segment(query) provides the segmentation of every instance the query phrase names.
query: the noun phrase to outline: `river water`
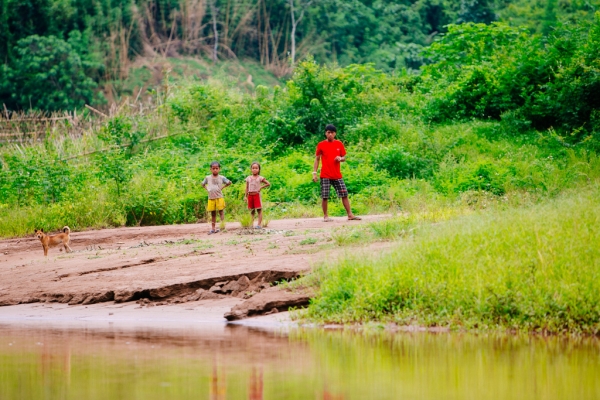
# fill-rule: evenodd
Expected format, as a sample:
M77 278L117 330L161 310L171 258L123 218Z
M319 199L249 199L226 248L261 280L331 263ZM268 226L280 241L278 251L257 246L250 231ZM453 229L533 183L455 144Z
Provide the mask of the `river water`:
M313 329L269 330L225 324L203 327L136 328L112 326L38 326L0 325L0 399L260 399L545 399L600 399L600 341L596 339L574 339L482 334L435 333L361 333Z

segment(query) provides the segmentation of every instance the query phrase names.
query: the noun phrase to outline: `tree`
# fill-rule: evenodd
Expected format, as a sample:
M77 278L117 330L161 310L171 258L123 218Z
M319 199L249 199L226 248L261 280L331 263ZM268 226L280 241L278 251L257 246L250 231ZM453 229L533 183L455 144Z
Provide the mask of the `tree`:
M295 64L296 52L296 33L297 27L304 17L305 13L308 8L313 2L313 0L306 1L302 0L299 0L299 8L298 6L300 12L299 16L296 16L296 0L288 0L290 8L291 20L291 58L292 64Z
M557 16L556 12L557 0L547 0L547 1L544 13L544 17L542 25L542 35L547 36L555 26L557 22Z
M0 63L4 62L9 58L10 54L11 33L9 27L8 2L5 0L0 0Z
M458 16L457 23L462 23L471 22L488 24L496 20L496 15L486 0L461 0L461 7Z
M5 68L3 75L7 75L12 84L11 105L16 108L33 108L51 111L60 110L67 110L82 107L94 99L94 91L98 85L86 75L84 64L81 58L68 42L54 36L41 37L37 35L33 35L19 41L15 49L16 58L13 64Z
M219 36L217 26L217 17L219 10L216 6L216 0L212 0L210 3L211 14L211 18L213 33L213 46L212 59L215 63L218 59L218 54Z

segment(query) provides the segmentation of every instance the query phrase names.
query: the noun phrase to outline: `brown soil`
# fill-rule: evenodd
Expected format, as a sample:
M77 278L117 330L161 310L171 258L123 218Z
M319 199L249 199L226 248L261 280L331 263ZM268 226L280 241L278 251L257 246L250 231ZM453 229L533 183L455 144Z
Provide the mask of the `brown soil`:
M201 224L109 229L71 233L71 247L74 251L68 254L55 247L50 249L48 257L44 257L41 243L34 237L0 241L0 305L11 305L40 302L53 302L84 305L96 303L137 301L141 307L229 298L248 299L277 282L292 279L309 270L316 261L333 257L348 250L335 246L330 236L333 230L383 218L379 216L366 216L363 221L348 221L344 218L335 218L334 222L325 223L319 218L272 221L266 230L243 230L237 223L228 224L224 232L207 236L207 224ZM250 305L255 310L259 299L265 297L264 307L271 307L277 295L264 293ZM263 312L287 310L285 304L278 304ZM370 245L380 248L388 245L379 243ZM251 316L261 311L250 311Z

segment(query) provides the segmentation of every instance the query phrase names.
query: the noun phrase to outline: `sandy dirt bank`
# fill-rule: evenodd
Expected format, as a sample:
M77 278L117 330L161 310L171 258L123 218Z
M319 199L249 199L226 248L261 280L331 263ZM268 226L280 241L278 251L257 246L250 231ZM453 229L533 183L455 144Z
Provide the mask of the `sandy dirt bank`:
M236 223L227 224L225 232L207 236L207 224L199 224L93 230L71 233L71 253L61 252L58 247L51 248L47 258L38 239L33 237L0 241L0 306L0 322L12 320L91 320L105 318L119 323L139 319L162 322L165 318L225 321L223 314L260 293L257 299L265 298L265 305L278 297L272 285L277 282L291 279L310 270L311 266L323 259L336 257L349 250L337 247L330 237L337 230L382 219L386 216L367 216L361 221L348 221L344 218L335 218L333 222L325 223L319 218L272 221L266 230L244 230ZM370 245L381 250L389 245L383 242ZM283 310L270 308L264 312L279 312Z

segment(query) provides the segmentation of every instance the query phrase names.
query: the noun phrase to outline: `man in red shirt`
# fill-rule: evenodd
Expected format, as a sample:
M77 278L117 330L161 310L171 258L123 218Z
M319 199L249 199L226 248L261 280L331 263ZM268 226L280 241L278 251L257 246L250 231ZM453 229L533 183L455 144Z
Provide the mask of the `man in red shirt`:
M347 189L341 175L340 164L345 161L346 152L344 146L341 141L335 139L337 129L334 125L328 124L325 129L325 134L327 139L319 143L316 150L316 156L313 173L313 181L317 183L317 171L319 167L319 163L322 159L322 167L320 175L322 206L325 222L334 221L328 215L328 202L331 185L335 188L337 195L341 199L348 216L348 220L360 220L361 218L353 215L350 206Z

